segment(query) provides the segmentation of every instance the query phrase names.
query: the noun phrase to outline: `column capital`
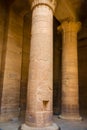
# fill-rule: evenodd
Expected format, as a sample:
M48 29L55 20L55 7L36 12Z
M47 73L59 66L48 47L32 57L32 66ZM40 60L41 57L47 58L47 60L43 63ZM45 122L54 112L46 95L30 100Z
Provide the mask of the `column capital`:
M36 6L41 5L45 5L52 9L53 13L54 12L56 5L56 0L33 0L32 3L31 9L33 10Z
M81 26L81 22L71 21L66 21L62 22L60 26L59 25L57 29L59 30L57 31L70 32L78 32L80 30Z

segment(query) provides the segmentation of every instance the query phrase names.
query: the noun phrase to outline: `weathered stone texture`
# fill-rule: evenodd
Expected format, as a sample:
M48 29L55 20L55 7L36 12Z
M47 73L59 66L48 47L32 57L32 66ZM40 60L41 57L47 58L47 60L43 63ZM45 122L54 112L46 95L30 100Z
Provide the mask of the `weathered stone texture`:
M1 102L2 96L3 82L3 78L4 66L3 62L4 63L3 55L3 51L5 47L5 43L6 33L7 31L6 30L7 20L8 10L6 10L6 8L2 1L0 1L0 13L1 11L0 16L0 109L1 107Z
M1 110L0 120L7 120L18 117L19 113L19 108L20 92L20 87L21 71L21 65L22 49L22 42L23 22L22 17L18 15L14 12L11 10L10 10L8 19L9 19L7 27L8 32L7 35L6 44L6 48L2 52L7 54L3 56L5 62L4 67L3 85L2 95Z
M58 129L57 125L53 124L50 126L41 128L31 127L30 127L24 124L22 128L24 128L21 130L58 130Z
M0 105L1 103L2 88L2 84L1 83L2 79L2 75L1 64L2 55L2 51L3 39L4 35L3 37L4 31L4 21L3 23L4 15L4 11L2 6L0 2L0 13L1 11L0 16Z
M27 100L27 106L25 124L27 125L23 125L21 129L25 130L30 129L40 129L40 127L44 130L48 125L48 127L50 126L51 128L48 129L52 129L52 106L53 86L53 45L53 14L52 10L50 6L52 6L50 1L34 0L32 4L32 10L33 8L32 15L32 20L31 41L30 56L29 75L28 81ZM29 127L26 126L28 125ZM24 126L26 127L23 127Z
M31 126L45 126L50 124L51 123L52 113L52 75L52 55L53 57L52 48L52 40L53 42L52 35L52 17L53 19L52 10L48 7L44 5L40 7L36 7L33 11L32 17L32 33L31 44L30 63L29 75L28 92L28 99L26 119L26 123L30 125ZM42 12L43 9L43 14ZM39 29L38 27L39 25Z
M59 29L62 29L63 38L62 53L62 103L61 118L68 119L80 119L79 112L79 94L78 77L78 64L77 47L77 33L79 29L80 24L77 22L69 22L65 21L67 22L63 22L61 26L60 25Z
M55 6L53 5L54 0L35 0L32 6L33 13L32 17L31 15L29 1L21 1L16 0L11 8L9 8L13 1L7 0L0 0L0 121L4 121L19 117L20 116L24 118L25 114L26 105L28 101L27 109L26 124L33 126L42 126L51 124L52 120L52 106L55 114L60 114L61 109L62 111L62 117L70 119L71 116L73 119L77 119L76 114L79 118L79 108L82 115L86 116L87 114L87 54L87 20L83 18L81 37L78 37L78 56L77 53L77 33L78 27L76 23L74 24L70 24L70 21L72 18L68 20L67 26L62 26L63 42L58 38L62 38L58 32L57 34L57 27L60 23L55 19L53 28L51 28L53 24L53 14L52 12ZM58 9L56 9L57 15L62 18L66 17L60 14L68 11L62 8L65 4L68 8L66 1L58 3ZM28 92L28 98L26 101L27 95L27 83L29 87ZM33 18L32 23L32 34L31 31L31 18ZM53 30L54 28L54 42L52 36ZM61 108L61 96L62 98L62 109ZM29 62L31 58L30 68L29 66ZM71 13L70 8L68 13L66 14ZM28 77L28 70L30 75L28 79ZM63 85L63 91L60 90ZM30 46L31 48L31 57L30 54ZM27 13L27 14L23 17L24 13ZM61 79L63 84L61 86ZM79 79L79 85L77 84ZM26 12L28 9L29 13ZM63 19L59 20L62 22ZM31 40L31 46L30 43L30 38ZM78 73L78 68L79 70L79 76ZM62 59L62 64L60 63ZM51 71L53 67L53 72ZM54 49L54 53L52 52ZM79 55L79 61L78 57ZM28 83L29 79L29 85Z

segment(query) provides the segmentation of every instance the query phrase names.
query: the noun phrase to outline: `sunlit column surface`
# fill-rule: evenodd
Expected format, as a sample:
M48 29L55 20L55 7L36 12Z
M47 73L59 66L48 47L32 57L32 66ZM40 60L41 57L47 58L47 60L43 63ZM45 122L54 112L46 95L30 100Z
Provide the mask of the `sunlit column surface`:
M32 21L31 40L30 56L29 75L28 81L27 100L27 106L25 123L22 127L21 129L24 130L35 130L33 129L42 130L57 130L58 128L54 123L53 125L52 117L53 113L52 110L53 103L52 105L53 99L52 101L53 95L53 13L55 6L55 2L50 0L33 0L32 5Z

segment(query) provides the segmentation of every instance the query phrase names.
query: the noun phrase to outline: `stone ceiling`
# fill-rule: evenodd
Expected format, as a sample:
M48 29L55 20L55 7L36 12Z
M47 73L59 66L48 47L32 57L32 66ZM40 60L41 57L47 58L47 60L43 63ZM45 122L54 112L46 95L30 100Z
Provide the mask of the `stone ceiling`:
M55 14L54 14L57 20L61 22L62 21L66 19L71 20L71 19L78 20L78 19L82 20L87 19L87 12L86 14L87 10L87 0L55 0L58 2L57 5L55 12ZM31 4L32 0L1 0L3 1L7 4L5 5L9 5L13 3L14 3L14 7L13 5L14 8L17 12L22 14L23 12L25 13L30 11L30 2Z
M86 0L59 0L58 5L56 9L55 15L56 17L60 22L66 19L71 20L78 20L79 18L80 13L81 9L80 9L82 5L85 1Z

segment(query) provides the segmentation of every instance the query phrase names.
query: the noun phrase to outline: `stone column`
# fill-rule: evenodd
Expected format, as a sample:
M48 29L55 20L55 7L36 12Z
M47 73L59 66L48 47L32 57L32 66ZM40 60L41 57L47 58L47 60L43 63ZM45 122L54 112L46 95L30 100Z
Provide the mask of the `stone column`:
M26 113L25 124L23 125L22 126L21 130L57 130L58 128L52 121L52 114L53 114L52 110L53 102L52 104L53 92L53 12L55 5L54 1L46 0L33 0L32 5L32 22L31 39L30 56L29 75L28 83L27 98L27 108Z
M62 52L62 95L61 93L62 97L62 104L61 102L62 106L61 115L60 117L64 119L67 119L80 120L81 118L79 114L79 96L78 75L78 64L77 47L77 32L79 31L80 27L80 22L63 22L60 27L57 28L60 30L62 30L63 37Z

